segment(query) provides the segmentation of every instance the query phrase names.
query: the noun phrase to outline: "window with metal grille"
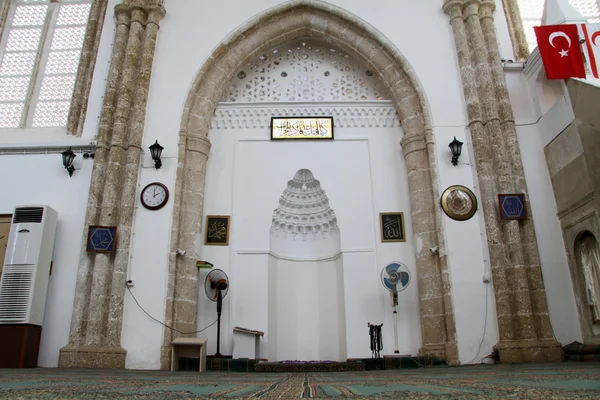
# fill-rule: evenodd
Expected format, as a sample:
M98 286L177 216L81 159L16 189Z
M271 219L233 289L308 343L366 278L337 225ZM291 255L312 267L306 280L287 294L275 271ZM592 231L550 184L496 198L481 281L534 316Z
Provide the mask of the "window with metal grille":
M0 128L53 127L64 127L66 124L92 0L13 0L2 35L2 42L0 48Z
M519 7L524 28L527 39L529 50L532 51L537 47L537 44L533 28L535 26L540 26L542 20L546 1L544 0L519 0ZM569 2L582 16L589 23L600 23L600 8L599 6L600 0L569 0Z

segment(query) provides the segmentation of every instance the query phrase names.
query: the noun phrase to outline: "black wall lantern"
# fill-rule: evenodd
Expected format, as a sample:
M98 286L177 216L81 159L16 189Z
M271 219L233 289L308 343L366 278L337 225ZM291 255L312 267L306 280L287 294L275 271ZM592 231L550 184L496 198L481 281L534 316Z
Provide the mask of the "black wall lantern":
M160 144L159 145L157 140L153 145L149 146L149 147L151 154L152 159L155 161L155 165L156 169L158 169L162 166L161 157L162 150L164 149Z
M61 153L62 155L62 159L63 165L67 170L69 174L71 178L75 169L73 165L74 160L76 156L76 154L72 151L71 146L69 149Z
M455 136L454 139L449 145L450 148L452 153L452 164L455 166L459 165L458 164L458 160L461 154L463 142L458 141Z

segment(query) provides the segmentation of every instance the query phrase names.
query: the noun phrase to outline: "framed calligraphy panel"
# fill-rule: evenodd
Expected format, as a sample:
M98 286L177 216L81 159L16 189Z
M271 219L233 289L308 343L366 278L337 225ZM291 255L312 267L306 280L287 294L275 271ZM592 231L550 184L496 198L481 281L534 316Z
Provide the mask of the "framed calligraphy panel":
M271 140L308 140L312 139L321 140L334 140L334 130L333 117L271 117Z
M105 253L114 253L116 246L116 234L117 226L89 226L86 252Z
M406 237L404 223L403 212L396 212L394 213L380 213L380 220L381 242L406 242Z
M522 220L527 219L527 209L525 203L525 195L521 193L522 194L502 194L498 195L499 200L499 204L500 214L501 218L505 220Z
M229 240L230 220L230 216L208 215L206 219L205 245L218 245L227 246Z

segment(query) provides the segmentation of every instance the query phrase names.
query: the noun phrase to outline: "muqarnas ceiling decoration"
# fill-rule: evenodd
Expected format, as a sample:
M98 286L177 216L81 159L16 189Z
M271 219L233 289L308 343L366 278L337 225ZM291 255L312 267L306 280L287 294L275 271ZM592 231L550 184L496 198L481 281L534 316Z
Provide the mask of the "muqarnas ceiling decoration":
M300 169L288 183L279 200L279 205L273 214L271 230L271 251L276 254L284 256L291 256L306 259L317 259L338 255L341 248L340 232L335 213L330 207L328 198L319 180L315 179L312 172L307 169Z

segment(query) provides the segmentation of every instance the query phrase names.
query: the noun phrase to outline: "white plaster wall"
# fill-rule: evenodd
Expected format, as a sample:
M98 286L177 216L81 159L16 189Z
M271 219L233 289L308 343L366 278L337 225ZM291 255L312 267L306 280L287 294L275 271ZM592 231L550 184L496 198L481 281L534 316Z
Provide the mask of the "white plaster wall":
M237 3L180 0L166 2L167 16L161 23L150 91L143 147L146 151L138 188L154 181L164 182L172 192L175 178L178 137L182 109L193 78L213 49L231 32L253 16L283 2L276 0L256 0ZM454 134L463 141L466 114L450 25L439 1L374 1L336 0L331 3L346 9L373 26L391 41L408 60L425 90L435 125L441 190L458 182L468 184L472 178L472 169L462 166L451 168L447 145ZM72 232L68 246L58 236L55 260L64 266L52 278L46 320L57 321L46 327L40 350L40 366L57 366L59 348L67 343L91 167L91 160L69 180L57 155L41 156L0 156L0 166L20 173L1 177L9 194L0 200L1 211L10 212L15 205L35 199L59 210L59 235L64 225ZM344 251L345 287L357 295L346 299L347 307L361 317L347 323L349 357L369 356L366 322L384 322L384 352L393 348L391 309L387 292L379 289L379 270L385 263L396 260L406 262L414 273L412 234L406 190L395 190L372 198L371 239L362 243L350 243ZM173 203L172 198L164 209L152 212L139 207L136 211L129 277L135 281L132 292L147 312L159 320L164 319L164 298ZM483 319L482 305L477 313L468 300L472 291L482 297L483 289L480 278L485 252L480 245L475 222L457 223L444 218L447 237L461 359L468 359L481 338L473 328L473 320ZM257 274L266 274L267 256L262 250L225 248L203 248L199 237L198 250L202 259L214 260L235 277L225 306L239 297L250 296L254 302L239 302L223 322L223 332L229 332L234 325L266 330L266 282L259 281L250 286L242 284ZM110 0L98 55L82 140L66 138L61 130L0 131L0 144L29 145L87 143L96 136L114 35L113 8L120 0ZM162 326L145 315L126 292L122 345L128 350L127 368L159 368ZM234 163L224 156L226 145L212 147L210 168L220 170L219 174L207 182L206 212L228 214L234 209L230 182L234 182ZM400 353L415 354L421 342L416 284L401 294L399 314ZM385 136L383 141L369 141L370 164L373 171L403 168L399 137ZM377 212L404 209L409 241L405 244L381 244L378 239ZM208 304L201 287L199 329L214 321L216 305ZM163 166L158 172L152 166L147 149L157 138L164 147ZM504 57L508 47L504 18L501 14L495 18ZM387 174L371 172L373 192L386 191ZM51 189L41 192L24 182L36 182ZM221 352L230 352L230 342L225 340ZM477 240L466 240L466 231L477 236ZM223 135L223 140L235 143L233 135ZM493 334L487 333L485 345L493 342ZM209 345L214 346L214 335L209 334ZM36 168L31 168L29 160L36 160ZM202 271L200 277L202 283L207 271ZM61 190L67 184L71 193ZM361 227L350 226L351 232ZM488 324L488 332L496 331Z
M295 360L322 360L345 361L347 357L343 268L343 260L340 254L335 260L323 262L301 262L279 259L269 255L269 324L269 361Z
M205 215L223 214L232 216L232 229L229 248L201 245L198 250L202 258L229 272L232 283L230 295L223 317L231 327L238 326L266 331L266 337L261 342L261 356L267 357L269 299L266 285L271 218L282 191L298 169L307 167L321 183L337 216L342 242L348 357L370 357L367 323L384 323L385 350L393 352L393 328L388 294L379 281L380 270L387 263L396 260L404 262L415 272L405 167L399 144L401 133L400 128L376 129L337 128L335 142L270 142L268 129L226 130L212 130L210 136L213 145L207 171L205 206ZM402 305L399 309L402 351L415 355L420 345L420 330L416 284L401 294ZM405 211L408 242L380 244L378 213L385 211ZM200 296L199 326L203 327L214 321L214 305L208 302L203 292ZM209 354L215 350L212 328L206 336L209 340ZM229 328L223 331L227 337L225 346L230 346L231 334Z
M228 35L252 17L284 2L279 0L258 0L238 2L233 7L231 2L213 2L193 0L179 0L166 3L167 15L161 23L149 97L145 144L149 145L157 137L167 150L177 148L180 118L189 88L196 74L212 51ZM466 117L453 40L448 18L443 12L439 1L400 1L376 0L368 2L352 0L339 0L330 2L347 10L373 26L392 42L409 61L424 88L431 106L435 125L451 125L464 124Z
M83 227L92 167L92 160L83 160L79 154L76 158L76 170L71 178L62 165L61 154L45 154L39 155L29 154L27 155L0 155L0 170L4 171L0 176L0 185L3 189L0 198L0 213L12 214L16 205L43 204L54 208L58 213L58 222L53 255L53 271L49 283L38 361L38 365L44 367L57 367L59 349L67 344L68 339L75 288L76 277L83 235Z
M208 3L199 1L179 1L166 4L167 16L161 24L149 100L145 146L149 145L157 138L166 148L165 153L174 155L178 139L179 119L191 82L204 61L223 38L251 17L283 2L271 0L241 2L234 7L225 3L210 3L210 13L205 12ZM373 2L343 1L331 1L371 24L392 42L409 61L425 91L436 128L458 127L461 133L466 123L466 114L451 29L438 1L394 2L380 0ZM462 281L474 268L482 268L480 259L474 258L470 248L468 253L449 254L455 296L468 298L473 287L483 291L480 271L470 280ZM214 146L211 155L211 168L220 169L221 182L208 189L205 210L213 214L227 214L229 199L224 182L234 177L222 154ZM232 272L239 269L238 259L250 265L242 277L264 269L265 254L240 254L222 249L222 265L232 264ZM466 337L459 336L459 341L467 346L463 352L468 359L472 342L478 344L481 338L473 331L471 309L457 314L457 327ZM416 345L420 340L420 327L417 319L409 324L401 324L399 335L407 341L401 343L400 353L415 353ZM386 327L392 327L392 316L387 293L380 291L378 303L379 312L373 312L370 322L384 322ZM365 348L362 329L366 329L366 320L353 325L348 321L348 348ZM373 265L371 274L377 276L379 271L376 265L399 259L400 255L391 250L390 255L376 258L370 253L357 252L352 255ZM441 178L441 190L461 179L472 179L471 170L456 168L451 176ZM415 298L399 308L399 315L415 315L419 302ZM447 237L464 238L463 223L446 226ZM358 269L345 266L359 274L352 278L350 272L344 275L350 286L366 281ZM385 196L376 199L376 209L389 210L394 200ZM253 296L261 307L267 306L264 290L252 289ZM255 313L256 318L250 318L247 313L239 312L243 321L261 321L264 329L266 321ZM201 305L199 328L212 322L212 317L203 317L204 311ZM385 349L393 348L392 334L384 333ZM449 157L445 154L439 161L442 171L449 167ZM203 249L201 258L214 259L213 250ZM213 209L210 205L214 190L220 200ZM364 303L349 302L348 307L366 308ZM401 158L397 139L390 143ZM503 18L496 18L501 33L505 23ZM379 250L382 245L375 240L370 247ZM450 141L445 139L438 144L442 150ZM475 244L475 254L482 252L480 244ZM479 319L483 320L483 306L479 306ZM407 223L408 236L412 238L412 231ZM374 173L374 182L383 178ZM403 208L408 214L409 206L407 202ZM235 298L233 282L231 300ZM401 294L410 299L411 293ZM488 332L494 332L493 327L488 327ZM251 307L244 303L243 310ZM260 330L261 326L248 326ZM162 223L158 229L167 228ZM391 249L397 245L386 244ZM475 240L481 241L478 233ZM162 310L155 308L157 315Z
M499 341L493 285L483 283L484 274L491 276L483 211L479 202L478 210L472 218L466 221L456 221L444 215L443 220L446 236L446 248L450 275L452 284L452 294L458 341L459 359L461 363L478 363L486 356L492 352L492 347ZM462 185L472 190L480 202L481 196L478 187L471 140L467 128L460 127L440 127L435 130L436 148L438 159L440 182L440 196L447 187L454 185ZM452 166L450 161L452 156L448 144L455 138L464 143L462 154L456 167Z

